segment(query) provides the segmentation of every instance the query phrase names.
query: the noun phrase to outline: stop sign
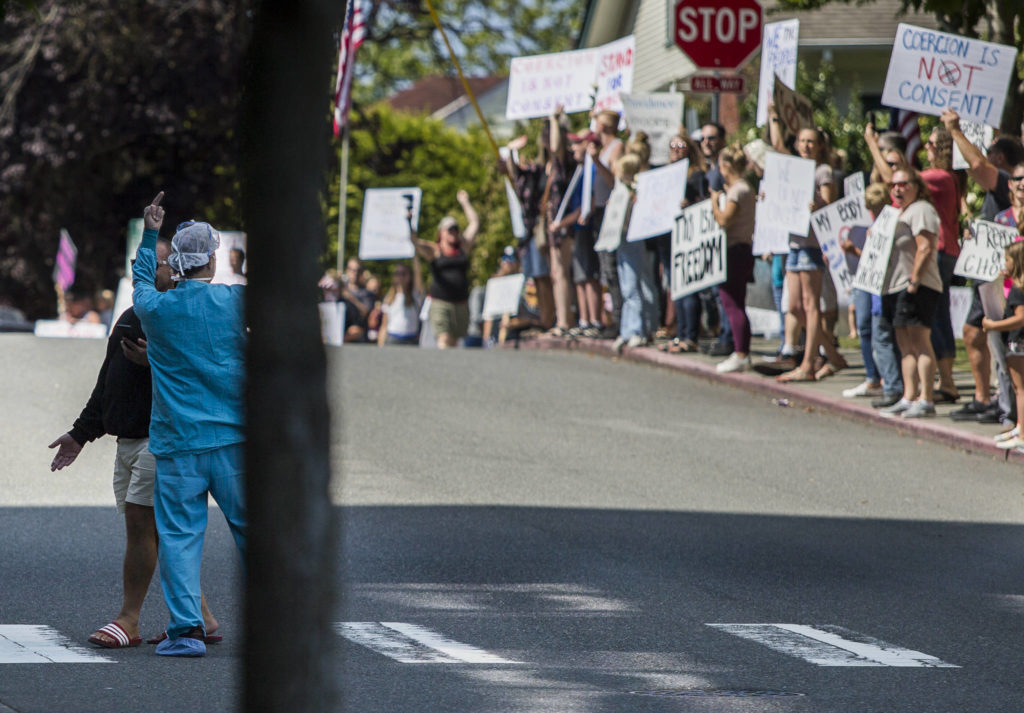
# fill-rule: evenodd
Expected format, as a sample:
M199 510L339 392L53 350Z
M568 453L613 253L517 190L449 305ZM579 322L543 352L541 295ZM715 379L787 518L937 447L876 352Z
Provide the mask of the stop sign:
M674 37L676 43L700 69L709 70L713 69L734 70L743 65L760 47L762 36L762 9L757 0L676 0L674 16Z

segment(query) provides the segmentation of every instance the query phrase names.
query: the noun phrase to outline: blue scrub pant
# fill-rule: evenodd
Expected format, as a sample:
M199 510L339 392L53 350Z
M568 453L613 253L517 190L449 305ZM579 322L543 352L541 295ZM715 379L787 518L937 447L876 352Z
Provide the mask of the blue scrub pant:
M245 554L247 518L243 490L244 468L244 444L239 443L200 453L189 453L156 457L157 470L154 497L155 520L159 539L159 558L162 587L171 620L166 630L170 638L176 638L197 627L205 629L200 602L201 593L200 576L202 553L208 513L208 493L212 495L224 514L243 559Z

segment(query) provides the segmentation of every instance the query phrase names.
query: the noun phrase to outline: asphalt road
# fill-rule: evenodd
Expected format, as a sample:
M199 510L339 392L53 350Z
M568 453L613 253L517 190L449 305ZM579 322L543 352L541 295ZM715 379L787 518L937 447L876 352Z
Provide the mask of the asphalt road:
M335 498L342 510L343 548L339 556L338 679L346 711L607 712L617 711L1012 712L1024 709L1019 643L1024 633L1024 479L1018 467L817 413L775 406L767 399L652 368L567 353L408 350L346 347L332 352L331 393L335 408ZM0 339L0 393L4 394L0 478L0 625L43 625L82 647L87 634L115 612L121 539L109 493L111 444L90 444L72 473L49 474L46 443L69 426L88 393L102 350L92 343L48 342L12 335ZM204 563L204 585L228 637L202 661L163 661L144 649L104 654L117 663L0 664L0 711L229 710L237 688L239 612L235 555L223 521L215 516ZM155 583L144 614L143 631L159 631L166 615Z

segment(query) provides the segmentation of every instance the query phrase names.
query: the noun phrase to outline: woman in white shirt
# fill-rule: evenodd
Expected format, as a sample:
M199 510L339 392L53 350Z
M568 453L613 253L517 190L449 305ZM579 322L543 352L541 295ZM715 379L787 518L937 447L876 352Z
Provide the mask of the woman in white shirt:
M420 321L419 316L423 301L424 293L422 275L418 256L414 254L412 268L403 262L396 266L393 273L393 282L382 303L382 322L378 335L378 345L404 345L417 346L419 342Z

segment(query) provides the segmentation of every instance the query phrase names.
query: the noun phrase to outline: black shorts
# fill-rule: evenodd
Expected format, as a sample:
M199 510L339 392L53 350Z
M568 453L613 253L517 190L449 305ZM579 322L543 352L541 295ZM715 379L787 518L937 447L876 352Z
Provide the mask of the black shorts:
M965 323L978 329L982 329L982 321L984 317L984 312L979 290L979 287L976 283L972 289L972 296L970 305Z
M572 258L572 275L573 283L577 285L590 281L599 279L600 269L598 258L594 248L595 241L594 232L589 225L581 229L575 230Z
M911 294L904 290L897 293L886 295L882 298L882 307L883 313L888 322L895 328L918 326L931 328L940 297L942 293L923 286L918 286L917 292Z

